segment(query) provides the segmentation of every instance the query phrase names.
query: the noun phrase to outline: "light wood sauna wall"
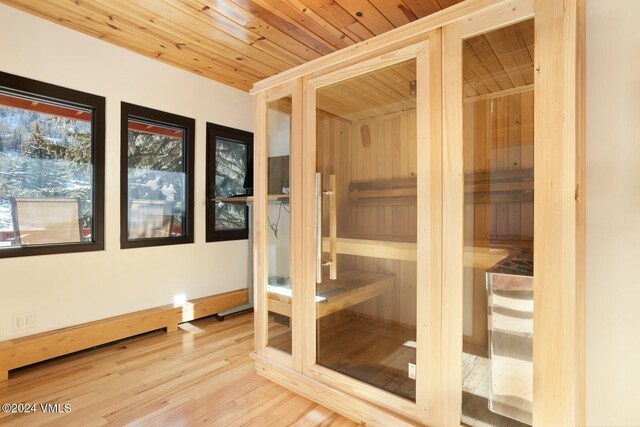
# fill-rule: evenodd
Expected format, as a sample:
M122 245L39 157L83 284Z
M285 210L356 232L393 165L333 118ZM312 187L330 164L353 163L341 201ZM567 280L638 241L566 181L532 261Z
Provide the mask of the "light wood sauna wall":
M330 174L336 174L338 190L337 197L338 237L416 242L417 213L415 201L395 205L382 198L368 201L362 205L349 200L349 187L352 182L389 180L389 179L415 177L417 168L416 137L416 118L415 109L374 118L350 122L322 113L317 116L317 167L323 174L324 188L328 188ZM394 323L415 326L416 318L416 263L412 262L343 255L338 256L338 271L352 270L367 271L396 275L396 285L392 295L384 295L349 308L351 312ZM329 226L328 209L323 210L323 230L327 231ZM367 126L370 138L363 138L362 126Z
M323 172L324 189L329 187L329 174L335 174L337 178L338 236L385 240L415 241L417 212L415 203L391 204L388 200L380 199L356 205L349 197L349 186L352 182L385 180L415 176L417 167L415 138L416 120L415 109L379 117L351 122L326 114L319 114L317 118L317 156L318 170ZM533 90L526 90L520 93L465 103L464 120L465 140L475 142L465 144L465 176L486 172L491 173L529 171L533 170ZM531 248L533 235L533 211L532 192L525 201L504 201L491 195L479 202L470 191L466 196L465 209L465 244L469 246L510 246ZM370 271L396 275L395 295L378 297L352 308L353 312L377 318L411 325L415 324L416 272L415 263L371 258L339 255L339 271L351 270ZM476 345L486 347L486 331L476 335ZM328 210L324 209L323 230L329 230ZM484 312L477 306L475 321L484 321ZM484 271L478 271L477 290L484 286L480 279L484 277ZM368 126L370 139L363 138L362 126ZM484 297L479 292L478 299L484 301Z
M510 180L505 181L516 188L523 183L525 187L532 187L534 149L533 140L533 90L527 89L519 93L464 103L463 129L464 135L464 161L465 183L472 181L472 177L482 175L489 179L487 186L494 186L494 179L509 174ZM473 193L470 185L465 184L464 227L465 245L480 247L509 247L515 250L533 248L533 194L532 190ZM472 307L465 305L465 317L472 323L465 327L465 351L487 357L488 340L487 325L487 299L485 277L486 269L467 267L465 273L465 292L473 292L470 297ZM519 176L527 176L526 181L519 180Z
M533 167L534 150L533 139L533 90L527 90L520 93L472 102L465 102L464 107L464 164L465 178L471 174L485 172L495 173L510 171L531 171ZM528 193L530 201L519 201L505 202L503 198L489 196L489 202L473 201L473 194L467 193L465 199L465 245L486 246L490 244L506 244L521 247L531 247L533 236L533 192Z

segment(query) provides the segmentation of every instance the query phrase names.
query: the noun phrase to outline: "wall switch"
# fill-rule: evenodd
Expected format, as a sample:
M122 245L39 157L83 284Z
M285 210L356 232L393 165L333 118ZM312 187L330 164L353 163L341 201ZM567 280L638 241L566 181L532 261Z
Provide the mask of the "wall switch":
M12 328L14 332L26 329L34 328L36 325L36 314L35 310L30 312L26 312L13 315L12 322Z
M408 363L408 377L415 380L416 378L416 364L412 363Z

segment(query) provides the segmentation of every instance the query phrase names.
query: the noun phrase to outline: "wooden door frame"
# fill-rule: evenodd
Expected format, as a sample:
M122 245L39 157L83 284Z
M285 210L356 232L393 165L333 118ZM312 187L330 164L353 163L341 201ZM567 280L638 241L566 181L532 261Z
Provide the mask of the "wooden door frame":
M266 164L259 164L260 150L266 147L262 127L266 125L265 92L284 83L296 81L300 86L304 102L315 110L315 101L307 83L311 78L355 64L424 39L429 31L442 29L442 161L443 251L441 267L441 347L438 419L429 420L432 425L452 426L460 422L462 386L461 369L462 345L463 206L462 131L462 39L513 23L535 14L535 175L546 179L535 180L535 215L534 326L534 392L533 425L585 425L585 355L584 338L585 316L585 199L584 0L466 0L458 4L385 34L299 66L257 83L251 93L256 96L255 122L256 181L266 170ZM304 341L302 349L294 344L294 369L288 369L265 353L266 328L260 321L266 319L266 292L257 272L254 281L256 290L256 367L259 373L282 385L355 420L375 424L407 425L409 415L392 408L385 410L341 388L308 375L308 369L313 363L307 348L314 345L294 321L293 340ZM259 251L267 225L254 220L254 263L256 272L266 265ZM311 143L309 132L315 132L315 117L307 113L303 119L301 103L298 116L306 146ZM301 236L313 236L313 214L304 208ZM300 268L307 272L298 282L302 284L315 267L313 257L300 255ZM309 175L316 165L307 150L302 155L303 173ZM315 189L304 175L302 203L306 206ZM305 312L301 314L294 305L294 315L304 315L303 328L314 327L315 319ZM299 253L314 253L313 241L304 238ZM301 290L294 292L294 299L309 299L308 291ZM267 197L265 190L255 198Z
M459 365L447 364L446 360L457 360L462 356L463 236L464 193L462 116L463 106L462 43L464 39L532 17L535 21L534 167L536 179L534 183L534 255L533 422L534 426L559 425L581 426L585 424L585 354L584 339L585 317L584 279L585 263L585 205L584 50L584 0L524 0L516 2L520 6L497 14L489 8L443 27L443 48L444 176L443 180L444 206L443 314L444 378L443 425L453 425L459 421L462 379Z
M302 197L300 184L302 177L301 161L302 151L302 80L298 79L281 84L259 93L254 98L255 141L254 146L254 181L253 216L254 242L253 246L255 319L255 350L258 355L265 357L291 369L301 372L302 368L299 358L292 357L295 354L300 354L302 350L301 332L302 322L293 319L302 319L302 298L296 296L303 293L300 268L302 261L301 219ZM268 299L267 295L268 267L267 261L268 227L266 222L268 205L268 103L291 96L292 104L290 146L290 202L291 212L290 277L293 295L290 322L292 333L292 355L268 346Z
M320 88L408 60L415 59L418 86L424 85L428 89L418 92L417 111L432 120L417 121L418 171L418 186L423 197L418 199L418 208L428 214L419 216L417 254L431 261L418 265L418 282L425 285L417 287L417 299L437 301L436 308L418 309L417 328L417 365L427 367L424 372L437 372L440 364L440 313L438 309L440 298L440 269L441 251L439 225L441 220L440 191L441 162L440 77L441 68L440 31L436 30L423 36L421 41L398 48L394 46L365 61L336 69L313 74L304 79L304 140L303 155L304 205L305 253L315 253L315 199L316 145L316 91ZM315 260L308 256L305 262L305 316L304 325L303 373L319 381L332 384L335 388L357 395L387 410L400 413L424 423L431 423L439 417L439 379L435 376L418 376L416 380L416 402L414 403L388 392L316 364L316 331L315 272Z

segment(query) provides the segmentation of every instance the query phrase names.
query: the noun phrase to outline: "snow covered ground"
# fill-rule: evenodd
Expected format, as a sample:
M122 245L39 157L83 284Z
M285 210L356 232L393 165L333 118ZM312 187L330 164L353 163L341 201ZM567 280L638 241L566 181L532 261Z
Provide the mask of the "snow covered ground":
M13 228L11 214L11 208L9 203L0 202L0 232L5 231L13 231Z

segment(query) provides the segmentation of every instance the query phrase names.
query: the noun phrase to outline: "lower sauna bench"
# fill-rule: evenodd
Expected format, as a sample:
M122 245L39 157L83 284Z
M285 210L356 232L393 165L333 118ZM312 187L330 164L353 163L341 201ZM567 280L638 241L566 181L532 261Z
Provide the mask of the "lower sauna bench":
M356 271L338 272L338 277L334 280L324 279L323 283L316 285L316 317L320 318L384 294L394 289L395 285L395 275ZM292 293L290 280L280 282L267 285L268 299L268 311L289 317L291 316L291 307Z

